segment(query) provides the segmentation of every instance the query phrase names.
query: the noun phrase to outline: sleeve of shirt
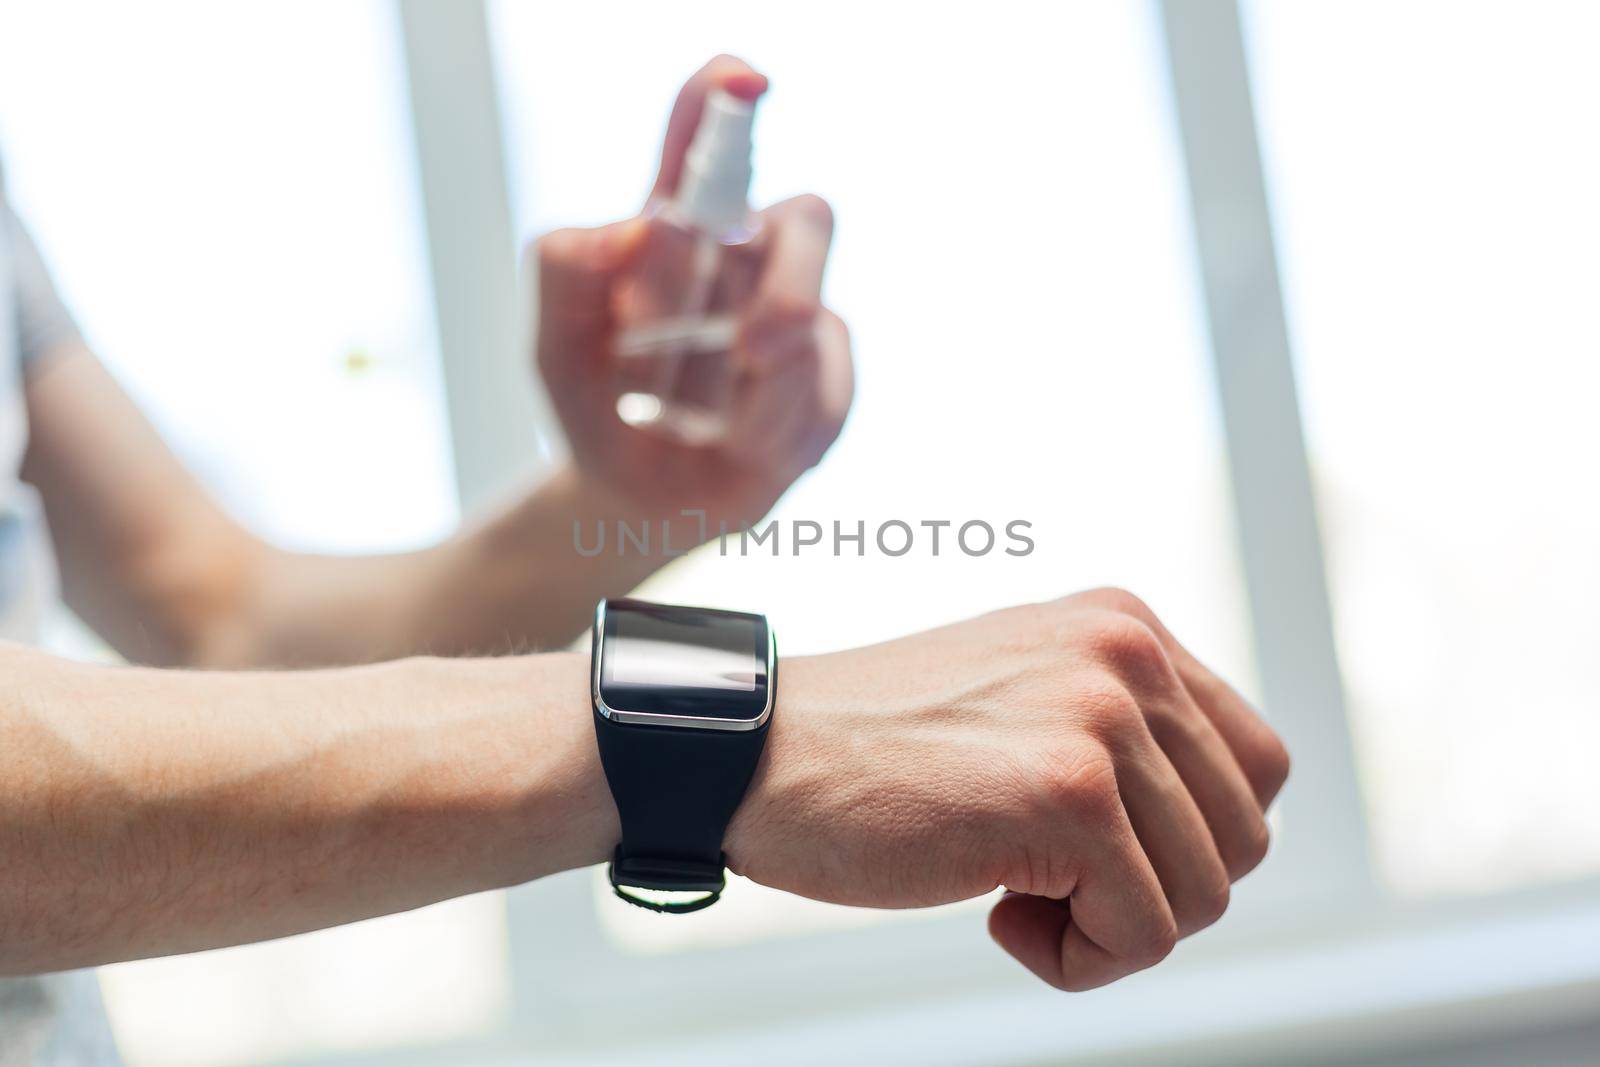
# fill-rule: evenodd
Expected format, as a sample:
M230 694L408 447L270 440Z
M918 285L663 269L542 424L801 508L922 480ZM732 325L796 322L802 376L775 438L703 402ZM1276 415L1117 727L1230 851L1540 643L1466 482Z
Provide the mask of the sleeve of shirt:
M32 369L45 354L80 336L78 327L60 297L38 250L31 237L8 203L0 198L0 225L4 230L3 236L10 248L14 281L12 288L15 310L14 319L21 365L24 370Z

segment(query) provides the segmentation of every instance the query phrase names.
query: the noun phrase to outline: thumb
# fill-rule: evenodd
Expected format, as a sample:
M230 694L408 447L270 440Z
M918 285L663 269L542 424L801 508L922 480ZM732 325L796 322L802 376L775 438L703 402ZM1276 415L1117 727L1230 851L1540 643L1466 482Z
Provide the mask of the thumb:
M706 97L714 90L722 90L745 101L755 101L768 88L768 80L742 59L724 53L710 60L688 80L679 92L670 117L663 144L659 171L650 195L651 200L667 197L674 192L683 169L686 156L699 122Z
M631 260L642 233L642 220L632 219L593 229L570 228L554 231L539 239L532 251L533 268L537 276L537 347L540 364L546 375L561 377L591 365L608 338L611 326L612 285Z

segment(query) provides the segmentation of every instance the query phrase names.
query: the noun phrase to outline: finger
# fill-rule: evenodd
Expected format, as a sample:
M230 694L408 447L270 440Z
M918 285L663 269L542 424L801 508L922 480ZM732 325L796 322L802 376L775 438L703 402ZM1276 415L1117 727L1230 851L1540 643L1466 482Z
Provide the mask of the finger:
M1177 938L1176 924L1155 873L1143 852L1125 815L1121 816L1121 831L1103 839L1095 850L1096 860L1087 865L1066 902L1015 893L1001 899L990 914L989 932L1002 947L1040 977L1058 988L1075 991L1098 987L1157 963L1170 952Z
M810 431L800 449L809 466L816 464L840 435L853 401L854 375L850 333L847 324L836 314L825 309L818 328L817 412L810 425Z
M1118 764L1123 798L1133 829L1162 886L1180 936L1187 936L1213 924L1228 907L1230 878L1213 831L1182 777L1141 720L1133 736L1121 744L1127 748ZM1251 801L1251 813L1257 822L1261 821Z
M1198 707L1236 759L1249 783L1260 810L1265 811L1273 802L1286 782L1290 768L1289 755L1280 738L1242 696L1175 642L1174 662L1179 674Z
M651 200L667 197L674 192L683 169L685 158L699 122L706 95L715 89L721 89L741 99L754 102L768 88L768 80L739 58L728 55L717 55L691 76L680 91L673 107L664 138L659 171L650 195Z
M819 384L817 378L819 355L814 329L811 336L795 340L793 349L783 361L766 374L741 374L729 420L728 441L736 444L738 454L747 457L753 465L764 466L775 461L786 467L798 463L797 447L817 413Z
M593 354L604 351L612 325L611 297L613 283L636 251L642 231L641 221L635 219L594 229L571 228L551 232L535 243L530 257L537 276L537 346L542 370L558 379L596 369Z
M803 346L768 374L742 376L730 420L728 439L740 456L798 474L817 464L839 436L853 400L854 378L848 328L837 315L823 308Z
M1088 599L1137 618L1151 628L1167 651L1182 683L1235 758L1262 811L1269 807L1285 783L1290 769L1289 756L1282 742L1262 717L1241 695L1189 653L1142 600L1122 590L1104 589L1085 594Z
M739 350L752 370L761 374L804 351L814 340L814 333L821 306L821 290L833 229L832 211L820 197L805 195L776 204L761 213L765 249L762 269L748 312L740 326Z
M1179 690L1168 706L1148 716L1148 728L1203 816L1229 880L1236 881L1259 865L1266 855L1270 844L1270 832L1260 803L1237 758L1217 730L1191 698L1187 690Z
M1069 902L1008 891L990 910L988 929L992 939L1039 978L1057 988L1065 988L1061 949L1071 922L1071 912Z

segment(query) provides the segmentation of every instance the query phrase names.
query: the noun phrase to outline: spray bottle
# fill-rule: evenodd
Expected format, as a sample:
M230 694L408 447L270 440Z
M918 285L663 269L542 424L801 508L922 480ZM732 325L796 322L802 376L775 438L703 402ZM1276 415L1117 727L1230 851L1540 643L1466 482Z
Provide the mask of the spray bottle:
M674 196L651 207L638 256L618 289L616 310L618 386L617 411L625 422L693 446L713 444L727 432L737 379L733 350L739 313L754 292L760 263L755 244L758 223L748 204L753 103L717 89L708 95Z

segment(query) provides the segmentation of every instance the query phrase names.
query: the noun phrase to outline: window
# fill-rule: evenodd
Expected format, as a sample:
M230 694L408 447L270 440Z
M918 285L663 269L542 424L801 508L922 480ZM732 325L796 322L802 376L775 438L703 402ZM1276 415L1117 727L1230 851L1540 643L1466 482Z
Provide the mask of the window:
M334 552L410 547L453 527L456 511L400 53L392 8L380 2L305 3L63 3L0 9L0 137L10 189L92 342L190 466L243 520L280 542ZM108 1005L130 1064L218 1064L458 1034L492 1021L505 995L504 927L500 896L488 896L287 941L104 970Z
M1600 151L1588 132L1600 89L1600 13L1581 5L1540 3L1510 6L1419 2L1328 6L1257 3L1248 7L1250 57L1350 707L1380 873L1403 894L1487 891L1600 870L1600 781L1591 770L1600 732L1589 676L1600 628L1590 602L1600 577L1600 493L1596 493L1600 328L1594 295L1600 287Z

